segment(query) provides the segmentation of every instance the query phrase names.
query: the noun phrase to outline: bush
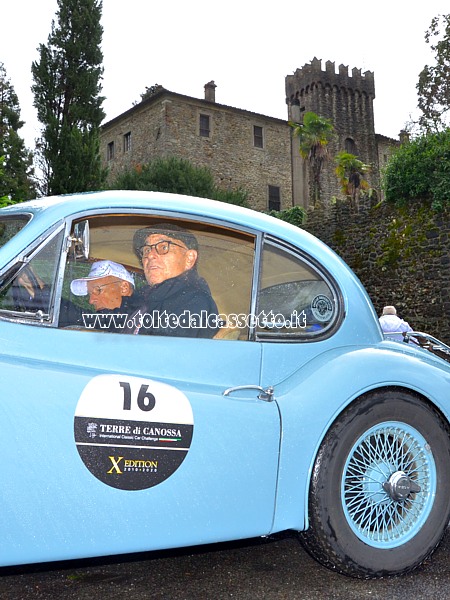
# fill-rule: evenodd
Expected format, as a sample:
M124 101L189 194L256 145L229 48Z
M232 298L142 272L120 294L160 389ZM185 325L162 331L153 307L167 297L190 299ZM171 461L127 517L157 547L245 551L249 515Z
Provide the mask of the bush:
M226 190L215 186L212 191L210 198L216 200L240 206L248 207L248 192L240 188L232 190Z
M139 165L133 169L125 171L114 180L110 187L112 189L142 190L166 192L213 199L242 206L247 206L247 192L241 189L231 190L225 190L215 185L213 176L210 170L204 167L195 167L189 161L175 157L159 158L143 166Z
M450 129L446 131L434 134L429 134L403 145L394 153L385 169L383 177L383 185L386 201L400 205L404 205L419 201L429 201L434 209L439 210L450 204Z
M299 206L293 206L293 207L279 211L270 211L268 214L275 217L294 225L300 227L306 222L306 210Z

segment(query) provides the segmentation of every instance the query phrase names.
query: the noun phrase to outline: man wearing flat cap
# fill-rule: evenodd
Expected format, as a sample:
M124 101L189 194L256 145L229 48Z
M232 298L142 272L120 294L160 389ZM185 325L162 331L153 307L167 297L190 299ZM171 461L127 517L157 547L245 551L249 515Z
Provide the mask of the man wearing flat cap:
M133 241L133 249L141 262L148 285L136 294L136 311L132 317L136 324L132 333L191 337L213 337L218 329L216 322L217 308L207 283L197 272L198 246L197 240L191 232L172 223L160 223L136 231Z

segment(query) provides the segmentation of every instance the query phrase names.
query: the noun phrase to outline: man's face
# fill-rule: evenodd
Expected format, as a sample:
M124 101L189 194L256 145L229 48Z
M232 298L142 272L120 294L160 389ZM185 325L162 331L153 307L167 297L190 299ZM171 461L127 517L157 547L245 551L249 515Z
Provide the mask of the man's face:
M87 286L89 297L89 303L94 306L96 311L104 309L114 309L120 307L122 302L122 295L129 295L124 292L124 285L127 286L127 282L110 275L102 278L87 282Z
M144 272L147 282L151 285L159 284L168 279L179 275L193 267L197 258L197 254L196 250L186 248L185 244L181 241L167 236L163 234L152 234L146 238L145 244L144 248L163 241L172 242L169 246L168 254L158 254L155 248L147 248L142 257L142 261Z

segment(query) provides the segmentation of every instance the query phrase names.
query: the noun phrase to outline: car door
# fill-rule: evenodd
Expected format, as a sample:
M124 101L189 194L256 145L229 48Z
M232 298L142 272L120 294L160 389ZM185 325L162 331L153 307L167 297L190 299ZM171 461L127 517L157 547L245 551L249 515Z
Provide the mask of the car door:
M312 460L323 432L333 417L333 412L327 401L333 394L333 380L327 366L332 357L339 353L338 333L344 316L343 299L338 286L330 273L304 249L297 248L273 237L266 235L261 254L261 264L257 302L258 325L256 331L256 339L262 344L262 366L261 381L263 386L271 385L274 389L274 398L279 408L283 424L283 430L277 498L277 511L274 527L279 530L291 528L301 530L307 526L305 504Z
M68 324L57 327L78 259L69 242L73 224L69 223L50 246L47 240L28 253L28 267L47 283L49 304L24 309L12 306L10 289L19 276L18 272L0 299L0 333L3 343L0 372L3 395L0 446L3 463L3 541L0 559L2 565L183 546L262 535L271 531L274 513L280 437L280 420L276 404L259 389L261 374L261 343L248 340L248 332L244 325L239 339L215 339L111 333ZM196 222L192 227L207 240L203 245L226 259L227 247L245 248L247 280L236 278L225 283L225 295L239 297L242 305L251 306L255 236ZM105 230L105 214L96 228L95 214L91 220L92 245L89 260L104 258L102 252L119 251L119 246L100 243ZM122 228L123 217L110 216L108 242L117 239L124 248L123 235L134 227L132 219ZM228 257L229 277L236 271L232 254ZM227 268L217 270L217 281L227 279Z

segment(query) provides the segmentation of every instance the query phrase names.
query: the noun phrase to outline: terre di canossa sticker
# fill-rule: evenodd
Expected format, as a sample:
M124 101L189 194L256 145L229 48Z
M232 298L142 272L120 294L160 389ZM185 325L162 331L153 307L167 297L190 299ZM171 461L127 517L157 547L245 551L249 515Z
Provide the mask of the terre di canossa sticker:
M82 460L91 473L102 482L112 487L125 490L140 490L150 488L164 481L178 469L190 448L193 432L193 412L188 398L177 388L152 380L120 375L100 375L89 381L82 393L77 405L74 421L74 432L77 449Z

